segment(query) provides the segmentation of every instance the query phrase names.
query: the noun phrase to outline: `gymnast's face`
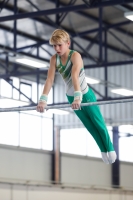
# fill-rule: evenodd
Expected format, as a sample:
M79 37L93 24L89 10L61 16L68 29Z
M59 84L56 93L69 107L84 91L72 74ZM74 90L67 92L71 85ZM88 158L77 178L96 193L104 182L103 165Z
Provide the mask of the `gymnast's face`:
M59 56L61 56L65 54L68 50L70 45L70 42L59 41L61 42L54 44L53 45L54 49Z

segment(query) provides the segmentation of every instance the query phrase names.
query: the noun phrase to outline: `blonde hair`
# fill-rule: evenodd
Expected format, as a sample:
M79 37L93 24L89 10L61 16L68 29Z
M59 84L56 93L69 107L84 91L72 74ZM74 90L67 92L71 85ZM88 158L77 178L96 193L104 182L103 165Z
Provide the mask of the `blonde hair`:
M70 37L68 33L65 31L61 29L56 29L52 34L50 39L49 42L51 45L59 43L63 41L65 42L69 42L70 41Z

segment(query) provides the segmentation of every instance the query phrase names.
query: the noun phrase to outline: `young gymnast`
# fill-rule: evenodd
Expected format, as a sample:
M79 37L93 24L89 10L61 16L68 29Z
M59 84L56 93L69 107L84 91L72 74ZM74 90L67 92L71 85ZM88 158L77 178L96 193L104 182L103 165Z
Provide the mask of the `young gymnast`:
M56 53L51 57L50 62L50 66L47 77L41 97L37 106L37 112L44 112L47 105L48 94L53 84L56 68L61 75L65 83L66 87L66 95L71 106L75 113L76 114L93 137L100 149L103 161L107 164L111 164L115 162L116 158L117 157L112 143L109 136L105 123L98 105L93 106L81 107L80 105L82 101L82 103L91 102L95 102L96 98L94 93L92 89L88 86L85 77L85 73L82 59L80 54L76 51L70 49L70 38L69 34L65 31L60 29L56 29L52 34L50 39L50 43L53 47Z

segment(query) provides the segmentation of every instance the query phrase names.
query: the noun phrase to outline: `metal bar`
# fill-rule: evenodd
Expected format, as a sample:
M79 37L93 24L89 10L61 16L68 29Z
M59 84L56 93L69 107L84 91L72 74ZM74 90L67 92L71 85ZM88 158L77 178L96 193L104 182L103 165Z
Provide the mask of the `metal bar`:
M90 1L84 0L82 1L88 6L92 5L91 4L91 0Z
M21 19L28 18L32 18L40 16L50 15L62 13L66 12L70 12L76 10L88 9L86 5L82 4L81 5L71 6L72 5L68 6L59 8L57 8L46 10L38 11L34 12L30 12L22 14L11 15L7 16L0 17L0 22L4 21L8 21Z
M52 141L53 145L53 152L51 156L51 180L54 181L55 179L55 151L54 153L55 147L55 141L54 143L55 139L55 114L53 114L52 126L53 130L53 143ZM53 85L53 90L52 91L53 95L53 99L52 103L54 104L55 100L55 88Z
M60 144L60 127L54 127L55 131L54 129L54 150L53 148L54 154L54 181L57 183L55 184L59 184L61 180L61 159Z
M104 96L93 87L92 86L88 84L90 88L92 88L94 92L100 96L100 97L105 98L105 96Z
M122 22L121 22L108 25L106 25L106 29L111 29L116 27L116 28L120 26L128 25L133 22L129 20L127 20ZM125 32L123 32L125 30L122 29L118 29L119 32L123 31L122 32L123 34ZM131 32L131 34L132 34L132 33Z
M133 50L124 42L117 36L112 32L110 31L107 32L109 33L117 40L125 47L132 53L133 53Z
M86 68L84 69L98 68L106 66L111 67L120 65L133 64L133 60L129 61L113 62L105 63L95 64L87 65L83 66ZM0 74L0 78L9 78L11 76L18 77L20 76L33 75L37 74L36 70L31 70L33 71L23 72L18 72L14 74L15 73L5 74ZM44 74L46 71L46 74L48 69L44 69L42 70L41 70L37 73L42 74Z
M121 5L129 11L133 11L133 7L129 5L125 4Z
M35 104L36 103L32 101L32 99L27 96L22 92L21 91L21 90L16 87L11 83L7 80L5 79L4 79L6 82L12 86L12 88L16 89L16 90L30 101L30 102Z
M0 78L6 79L7 78L12 77L10 76L16 77L25 76L32 75L43 74L43 75L47 74L48 69L44 69L42 70L38 70L40 71L32 70L31 72L31 70L27 72L15 72L14 74L14 71L9 74L0 74Z
M65 12L72 12L86 9L99 8L100 6L103 7L116 5L126 3L132 3L132 0L128 0L124 1L119 0L117 1L104 2L100 3L98 2L96 5L92 6L89 8L84 4L83 4L72 6L71 5L69 6L58 8L46 10L39 11L35 12L31 12L23 14L10 15L8 16L0 17L0 21L2 22L3 21L8 21L21 19L28 18L33 18L39 16L46 15L50 15L57 14Z
M60 17L59 21L60 23L61 24L67 15L69 13L63 13ZM67 5L74 5L76 1L77 0L70 0L69 4Z
M35 102L38 102L39 96L39 88L40 78L40 74L38 72L41 70L37 68L36 70L37 72L36 76L37 90L37 100L36 98L37 101ZM39 47L37 47L37 57L39 57Z
M85 50L88 51L90 51L91 47L92 48L94 44L95 43L91 42L90 43L86 48ZM97 39L99 34L99 33L95 35L94 39Z
M5 73L8 74L9 65L9 61L7 53L6 55L6 59L5 62L6 60Z
M126 21L114 24L111 24L105 21L103 21L103 23L106 27L106 29L115 28L116 26L116 28L119 26L127 25L133 22L129 20L126 20ZM88 13L86 13L82 11L77 11L75 12L83 16L92 20L96 22L98 22L98 18ZM124 34L125 34L125 30L120 28L118 28L119 29L115 29L118 31ZM61 5L66 6L66 3L61 2ZM128 34L132 37L133 37L133 34L131 33ZM54 0L50 0L50 1L54 3Z
M102 7L100 7L99 10L99 61L102 62Z
M109 67L113 66L111 67L118 65L116 66L120 65L133 64L133 60L128 60L130 61L125 61L111 62L105 63L105 62L98 64L93 64L89 65L91 64L83 66L86 68L84 69L94 68L107 66L111 66Z
M94 43L99 45L99 41L95 39L88 36L85 36L81 38L87 41L90 41ZM108 48L111 50L116 51L118 54L119 49L116 47L108 44ZM132 58L133 54L124 50L121 50L121 54L128 55L126 56L131 56ZM105 43L103 41L102 46L105 47Z
M108 22L104 21L103 20L103 24L106 26L107 30L109 28L113 28L114 26L114 28L119 26L126 25L130 23L133 23L129 20L126 21L114 24L109 24ZM87 17L97 22L98 22L98 18L95 17L91 15L81 11L77 11L77 13L85 17ZM33 19L41 23L45 23L47 25L51 26L51 24L47 21L43 19L39 18L38 19L37 17ZM117 28L116 30L124 34L126 34L125 30L123 29ZM12 9L11 5L7 5L6 8L8 10L12 11ZM22 13L26 13L26 11L22 9L19 9L19 13L24 14ZM128 35L132 37L133 37L133 34L128 32ZM61 2L60 3L61 5L66 6L68 5ZM51 0L49 1L55 3L55 1ZM24 35L22 34L22 36L26 36ZM61 27L64 28L65 30L65 27ZM19 32L18 30L17 33Z
M71 39L81 50L82 48L82 50L86 56L93 60L93 61L97 63L99 61L97 59L93 58L90 54L86 52L84 48L80 47L82 46L80 45L71 37ZM47 20L50 21L50 22L53 26L57 28L61 28L59 24L58 25L59 20L58 22L58 17L56 17L56 23L52 21L49 17L46 17ZM26 0L29 2L38 10L39 10L37 6L36 7L33 3L32 4L30 0ZM57 0L56 2L56 6L59 6L59 1Z
M93 29L81 32L76 33L78 34L73 33L72 36L73 37L77 37L81 36L79 37L92 33L97 32L101 29L99 28L95 28ZM103 27L103 31L105 28L106 27Z
M60 13L58 13L57 15L56 13L55 20L56 24L59 25L60 25L59 18L60 20ZM56 8L59 8L60 4L60 1L58 0L55 1L56 5ZM64 14L64 13L63 12L63 14Z
M82 46L80 45L71 37L71 39L81 50L82 48L82 50L86 56L93 60L93 61L97 63L98 62L97 59L93 58L93 56L92 56L88 53L86 52L84 48L80 47ZM56 17L56 23L51 20L50 18L46 16L46 18L49 22L50 20L50 22L53 26L57 28L61 28L59 24L59 14L57 14ZM29 0L27 0L28 2L38 10L40 11L39 8L35 5ZM59 0L56 0L56 8L58 8L60 4Z
M17 28L17 20L14 20L14 33L13 31L14 35L14 51L16 52L17 38L17 30L16 32ZM14 0L14 15L18 14L17 13L17 0Z
M0 2L0 13L4 7L8 2L10 0L5 0L2 2Z
M0 62L0 68L1 66L4 70L5 69L8 67L6 65Z
M0 44L0 49L1 49L6 52L9 53L7 52L15 53L13 49L14 48L12 48L5 46L4 46ZM33 58L37 58L38 60L37 56L33 55L23 52L22 52L18 55L23 55L28 56ZM40 60L45 61L49 63L49 59L45 59L41 57L39 57Z
M100 62L99 61L98 59L90 55L81 45L72 38L70 39L83 51L85 55L96 63Z
M40 48L45 51L48 55L52 56L52 54L47 50L43 47L41 46Z
M14 47L13 45L14 52L16 52L17 44L17 20L14 20L13 31L14 29L13 33L14 39L13 43L14 41ZM17 0L14 0L14 14L17 14ZM16 63L14 63L14 69L16 67ZM16 53L13 55L16 56Z
M100 105L111 104L122 103L133 102L133 98L129 98L131 99L118 100L106 101L95 102L85 103L81 103L81 107L84 106L89 106ZM36 106L31 106L33 107L22 107L6 108L0 108L0 112L5 112L20 111L25 111L32 110L36 110ZM57 109L70 108L71 106L71 104L64 104L66 105L58 104L60 105L48 106L47 105L46 110L51 109Z
M107 56L108 56L107 51L107 31L105 30L104 34L105 46L104 50L105 54L104 52L105 56L105 62L106 64L108 59ZM108 66L107 64L104 68L104 74L106 75L104 75L106 83L107 82L108 80ZM105 87L105 96L107 99L108 95L108 85L106 84Z
M126 20L126 21L114 24L111 24L105 21L103 21L103 23L106 27L107 29L110 28L115 28L116 26L116 30L124 34L126 34L126 31L125 30L118 27L119 26L126 25L133 22L129 21L131 20ZM92 20L96 22L98 22L98 18L90 14L86 13L82 11L76 11L76 13L77 13ZM129 36L133 37L133 34L130 32L128 32ZM66 4L61 2L60 4L64 6L66 6ZM54 0L50 0L50 1L54 3Z
M30 34L17 30L17 34L21 36L21 37L25 37L31 40L39 42L46 42L46 43L50 42L45 40ZM0 29L1 29L8 32L13 34L13 29L10 27L0 24Z
M127 20L125 21L113 24L111 24L105 21L103 21L103 23L106 27L106 29L114 28L120 26L127 25L133 22L129 20ZM78 14L84 16L84 17L92 19L94 21L98 22L98 18L93 16L94 15L91 15L87 13L81 11L77 11ZM47 21L43 19L39 18L35 18L32 20L35 20L39 22L44 24L45 22L45 24L50 26L50 23ZM12 8L12 6L10 5L6 5L5 9L10 10L8 11L13 11ZM22 10L24 9L19 8L19 13L24 14L28 11ZM121 29L120 29L117 31L124 33L125 30ZM60 2L61 5L66 6L67 6L67 4ZM55 1L51 0L50 1L50 2L55 3ZM3 26L4 25L0 25L1 29ZM96 32L98 31L96 30L95 30ZM22 35L24 34L23 32ZM9 28L10 30L10 27ZM20 32L21 34L21 31Z
M73 33L75 36L79 36L78 33L75 33L71 31L71 33L68 29L68 33L69 33L71 37L71 41L77 45L84 53L84 55L85 55L95 62L96 62L97 64L98 60L92 56L87 52L86 51L80 44L73 39ZM58 25L50 19L51 18L46 17L47 20L51 22L50 23L55 27L58 28L62 28L62 27Z
M46 19L38 17L34 17L32 20L36 21L43 24L50 26L50 24ZM13 6L9 4L7 5L6 5L5 9L6 9L12 12L13 10ZM28 12L27 10L20 8L19 9L19 13L24 14ZM54 3L55 3L55 2L54 1Z
M86 68L84 69L98 68L106 66L111 67L121 65L133 64L133 60L129 61L114 62L104 63L87 65L83 66ZM32 70L32 71L25 72L21 72L6 74L0 74L0 78L9 78L11 76L17 77L20 76L33 75L37 74L36 70ZM41 70L37 73L42 74L44 74L46 71L46 74L48 69L44 69L42 70Z
M35 43L35 44L21 47L16 49L17 52L20 52L25 49L29 48L38 47L44 44L49 44L49 41L43 41L41 42Z
M41 43L41 42L44 43L46 42L46 44L50 42L46 41L45 41L41 39L38 37L36 37L32 35L30 35L20 31L17 31L17 34L21 34L19 35L26 37L30 39ZM80 36L94 32L99 30L99 28L97 29L93 29L88 31L84 31L83 33L81 32L76 34L68 29L63 27L63 25L62 28L64 28L67 32L71 32L72 37ZM90 41L96 44L100 44L99 43L96 39L91 38L87 36L88 37L82 37L82 39ZM1 30L2 29L10 32L10 30L11 28L6 26L0 25ZM113 46L109 45L108 44L108 48L109 48L114 51L118 52L119 50L119 49ZM121 53L129 56L132 56L132 54L128 52L124 51L126 50L121 50ZM43 21L41 18L41 22L43 23L46 23L44 22L46 21L42 22ZM49 26L51 26L50 23L51 23L50 21ZM52 26L54 25L52 22ZM105 45L103 42L103 46ZM103 29L104 31L104 26Z
M116 160L114 164L113 162L112 169L112 184L114 188L119 188L120 182L120 169L119 154L119 131L117 126L115 127L113 127L113 142L114 146L117 156L117 160Z
M111 24L108 22L103 20L103 22L104 26L108 29L113 28L119 32L123 34L126 34L126 30L125 30L121 28L118 27L120 26L127 25L133 22L129 20L126 20L126 21L113 24ZM77 11L76 13L88 18L98 23L98 20L100 20L96 17L90 14L86 13L82 11ZM129 36L132 37L133 37L133 33L132 32L128 32Z

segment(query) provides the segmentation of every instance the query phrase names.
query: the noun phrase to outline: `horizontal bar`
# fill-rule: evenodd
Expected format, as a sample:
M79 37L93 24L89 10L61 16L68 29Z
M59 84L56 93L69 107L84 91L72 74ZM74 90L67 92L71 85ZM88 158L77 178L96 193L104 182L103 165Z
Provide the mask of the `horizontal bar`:
M107 101L93 102L85 103L81 103L81 107L85 106L89 106L100 105L111 104L122 103L133 102L133 98L129 98L131 99L117 100ZM0 112L8 112L21 111L36 110L36 106L32 106L30 107L20 107L4 108L0 108ZM57 109L70 108L71 106L71 104L60 104L52 106L48 106L47 105L46 110L51 109Z

